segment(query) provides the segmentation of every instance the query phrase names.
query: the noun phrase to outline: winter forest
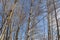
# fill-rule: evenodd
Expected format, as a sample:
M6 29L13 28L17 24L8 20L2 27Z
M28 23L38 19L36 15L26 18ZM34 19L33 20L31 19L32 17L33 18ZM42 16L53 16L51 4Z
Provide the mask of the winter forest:
M0 0L0 40L60 40L60 0Z

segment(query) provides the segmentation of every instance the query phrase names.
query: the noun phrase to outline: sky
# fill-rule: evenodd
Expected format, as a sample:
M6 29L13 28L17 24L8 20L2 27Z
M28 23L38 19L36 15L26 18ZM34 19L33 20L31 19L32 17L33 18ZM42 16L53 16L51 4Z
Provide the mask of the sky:
M17 5L14 11L14 13L15 13L17 12L15 11L19 10L17 9L20 5L20 9L22 10L22 5L23 7L23 12L27 14L26 16L28 17L26 19L25 17L26 21L24 21L23 26L21 26L19 34L19 39L22 34L22 40L24 40L25 34L27 27L27 20L29 16L30 10L31 0L19 0L16 5ZM48 35L48 26L47 13L45 12L44 13L40 13L42 14L36 17L37 22L36 20L37 23L40 19L40 22L35 25L38 30L41 30L36 32L40 33L39 32L42 34L44 33L44 30L46 34L44 35ZM36 14L36 11L39 12L36 10L35 10L37 6L40 6L42 11L45 11L47 10L46 3L46 2L47 1L43 0L43 3L42 3L38 5L37 5L39 1L37 0L35 0L32 7L33 11L33 16L35 12ZM6 10L10 10L11 5L13 4L14 0L11 0L11 4L10 2L7 2L7 6L8 6ZM3 8L3 6L1 2L0 1L0 15L1 13L3 10L2 6ZM18 19L16 16L18 15L15 14L15 16L14 20L15 20L16 23ZM2 18L1 14L0 17L0 28L1 26ZM58 13L58 18L60 18L60 14L59 16L60 12L58 12L59 14ZM60 6L60 5L58 5L57 6L57 7ZM58 10L60 11L60 7ZM11 34L14 35L14 34L15 33ZM45 26L45 31L44 29ZM59 3L60 4L60 1ZM9 5L9 3L10 3L10 4ZM15 23L15 25L16 25L16 24ZM54 31L55 31L55 30L54 29ZM58 3L57 3L57 4L58 4Z
M0 12L1 14L2 8L2 3L0 3ZM1 27L2 17L0 14L0 27Z
M30 9L30 1L28 1L27 2L23 0L20 1L21 4L21 6L23 3L24 2L24 10L26 13L29 13L29 9ZM43 30L44 30L44 27L43 26L45 26L45 31L47 35L47 22L45 22L46 19L44 19L44 22L46 25L43 25L43 20L40 21L37 25L38 27L42 27ZM22 37L25 35L25 30L26 30L26 24L22 26L24 26L24 29L21 28L21 32L23 32ZM39 20L43 18L43 16L46 16L46 14L42 14L41 16L37 17ZM2 3L0 3L0 14L3 9L2 9ZM37 3L38 1L35 1L35 3L33 4L34 6L37 5ZM2 21L2 16L0 15L0 23ZM13 1L11 1L13 3ZM24 40L23 38L22 40ZM21 1L23 1L21 2ZM42 24L40 25L40 24ZM42 26L43 25L43 26ZM24 32L23 31L24 31Z

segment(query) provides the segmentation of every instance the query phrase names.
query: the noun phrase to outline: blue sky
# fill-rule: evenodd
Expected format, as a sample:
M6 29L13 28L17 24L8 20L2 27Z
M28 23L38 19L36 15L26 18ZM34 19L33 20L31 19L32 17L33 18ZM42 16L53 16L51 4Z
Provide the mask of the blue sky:
M43 14L40 16L36 18L40 20L41 19L42 19L37 25L40 29L42 27L42 30L44 30L44 26L46 28L45 31L47 35L47 23L45 20L47 19L44 19L44 22L46 25L43 25L43 18L42 20L43 16L46 16L46 14ZM29 13L30 5L31 1L30 0L28 1L24 0L26 1L22 0L20 1L21 5L22 5L24 1L24 11L27 13ZM22 34L22 39L25 34L26 28L26 24L23 25L24 28L22 29L21 27L20 31L24 34ZM2 3L0 3L0 12L3 11L2 7ZM35 6L36 6L38 1L36 1L32 4ZM2 17L0 15L0 23L2 21ZM12 0L11 2L13 3ZM42 25L43 26L41 26L41 25Z
M2 8L2 3L0 3L0 13L0 15L3 9ZM1 14L0 17L0 28L1 26L2 18Z
M0 3L0 13L3 9L2 8L3 6L1 2Z
M1 22L2 18L0 15L0 20Z

